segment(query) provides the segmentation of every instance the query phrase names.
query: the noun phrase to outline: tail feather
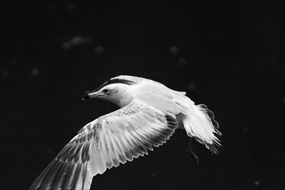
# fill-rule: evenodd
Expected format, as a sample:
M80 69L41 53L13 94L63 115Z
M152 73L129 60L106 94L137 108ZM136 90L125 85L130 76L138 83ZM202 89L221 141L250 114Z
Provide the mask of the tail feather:
M221 136L221 132L218 130L219 126L218 122L215 119L213 112L209 109L208 109L206 105L202 104L198 105L191 104L187 114L183 121L184 127L186 131L189 136L194 138L199 142L207 147L213 153L218 153L218 151L217 146L221 146L220 141L217 136Z

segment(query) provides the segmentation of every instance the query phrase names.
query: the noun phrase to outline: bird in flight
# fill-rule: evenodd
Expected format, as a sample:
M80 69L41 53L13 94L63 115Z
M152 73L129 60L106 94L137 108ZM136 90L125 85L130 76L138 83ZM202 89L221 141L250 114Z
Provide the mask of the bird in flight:
M158 82L152 80L139 77L125 75L121 75L108 80L95 90L87 92L83 99L98 98L106 100L118 105L120 109L100 117L85 125L71 141L64 147L47 167L38 177L31 186L29 190L89 190L94 176L102 174L108 169L118 166L141 156L147 155L149 150L159 146L166 142L174 132L176 128L184 128L188 136L205 145L205 147L214 153L218 152L216 147L220 146L218 124L214 118L214 114L203 104L197 105L183 92L173 90Z

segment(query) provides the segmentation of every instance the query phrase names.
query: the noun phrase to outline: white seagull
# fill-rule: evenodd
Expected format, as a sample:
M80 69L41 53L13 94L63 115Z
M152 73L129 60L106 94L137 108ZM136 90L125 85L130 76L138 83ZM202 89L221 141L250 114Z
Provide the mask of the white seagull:
M100 98L116 104L121 108L108 114L104 115L85 125L78 133L58 154L55 158L32 184L29 190L67 190L71 189L80 190L89 190L92 182L92 178L98 174L103 174L107 169L118 166L148 153L148 151L165 143L170 137L178 126L184 127L188 136L195 138L197 141L203 144L214 153L217 153L216 145L221 146L217 136L222 134L218 130L218 124L214 119L213 113L204 105L197 105L189 98L185 95L186 93L173 90L158 82L140 77L122 75L110 79L95 90L86 93L83 99L94 98Z

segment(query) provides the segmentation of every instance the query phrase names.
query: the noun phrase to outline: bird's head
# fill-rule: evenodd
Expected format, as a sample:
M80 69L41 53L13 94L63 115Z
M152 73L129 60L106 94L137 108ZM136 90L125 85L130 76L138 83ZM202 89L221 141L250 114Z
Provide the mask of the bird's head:
M119 107L123 107L129 104L133 99L133 90L132 86L136 84L136 82L131 80L124 79L122 78L116 77L110 79L104 83L98 88L96 89L91 91L87 91L83 99L84 100L92 98L97 98L106 100L118 105Z

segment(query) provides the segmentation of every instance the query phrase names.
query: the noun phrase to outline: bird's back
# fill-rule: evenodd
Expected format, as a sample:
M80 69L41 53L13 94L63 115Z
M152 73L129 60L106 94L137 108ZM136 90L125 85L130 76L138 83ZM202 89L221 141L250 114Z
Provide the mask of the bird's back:
M143 81L139 86L137 92L136 98L158 109L166 114L172 114L180 117L176 117L180 125L182 122L188 136L193 137L199 142L203 144L214 153L218 153L215 145L220 145L218 137L215 135L222 135L218 130L218 124L214 118L214 113L204 105L196 105L190 98L186 96L184 92L175 91L167 87L160 83L154 81L148 80L150 81Z
M190 99L186 97L184 92L181 92L175 91L157 82L155 82L150 80L148 81L144 81L140 84L138 85L136 90L135 99L142 101L154 107L167 114L170 113L174 115L176 115L180 113L184 113L186 108L184 107L182 103L178 103L186 100L191 101Z

